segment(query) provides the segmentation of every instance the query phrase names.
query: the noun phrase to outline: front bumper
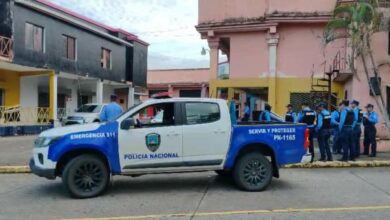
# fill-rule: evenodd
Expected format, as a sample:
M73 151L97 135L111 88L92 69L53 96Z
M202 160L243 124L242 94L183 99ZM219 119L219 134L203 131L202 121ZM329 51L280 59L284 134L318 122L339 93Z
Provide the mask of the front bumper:
M29 163L29 166L32 172L33 173L38 176L40 177L44 177L48 179L55 179L56 177L55 173L55 169L44 169L39 167L35 165L34 159L32 158Z

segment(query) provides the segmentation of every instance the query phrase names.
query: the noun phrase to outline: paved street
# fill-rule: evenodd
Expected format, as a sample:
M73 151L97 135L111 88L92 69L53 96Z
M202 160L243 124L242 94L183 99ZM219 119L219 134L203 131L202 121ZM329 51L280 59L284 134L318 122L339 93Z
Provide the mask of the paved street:
M29 159L31 158L32 154L33 143L36 137L37 136L17 136L13 137L0 137L0 166L19 165L24 165L28 164Z
M125 177L115 177L109 192L103 196L91 199L79 200L68 198L66 193L62 187L60 180L50 181L27 174L0 174L0 219L62 219L112 217L106 219L145 219L149 217L157 219L289 219L293 218L302 219L387 219L390 214L390 168L355 168L351 169L281 169L281 179L274 180L266 192L251 193L238 191L224 179L218 177L211 172L205 173L198 173L142 176L137 178ZM178 217L171 214L182 213Z

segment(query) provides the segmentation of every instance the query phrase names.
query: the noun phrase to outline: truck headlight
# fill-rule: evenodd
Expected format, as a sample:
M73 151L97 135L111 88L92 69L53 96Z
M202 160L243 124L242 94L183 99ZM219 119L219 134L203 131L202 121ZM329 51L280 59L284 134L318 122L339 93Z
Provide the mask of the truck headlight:
M34 147L36 148L40 148L49 146L62 138L62 136L58 136L56 137L38 137L34 142Z

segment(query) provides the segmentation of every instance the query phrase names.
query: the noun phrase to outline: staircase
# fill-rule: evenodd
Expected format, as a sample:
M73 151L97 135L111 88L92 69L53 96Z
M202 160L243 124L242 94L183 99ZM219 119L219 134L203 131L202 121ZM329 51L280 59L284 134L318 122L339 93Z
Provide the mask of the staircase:
M328 109L329 110L331 110L337 108L337 96L331 92L332 90L332 80L334 73L335 72L324 72L323 76L319 78L314 77L314 71L311 76L311 89L310 93L311 101L311 106L315 106L317 104L321 102L327 103Z

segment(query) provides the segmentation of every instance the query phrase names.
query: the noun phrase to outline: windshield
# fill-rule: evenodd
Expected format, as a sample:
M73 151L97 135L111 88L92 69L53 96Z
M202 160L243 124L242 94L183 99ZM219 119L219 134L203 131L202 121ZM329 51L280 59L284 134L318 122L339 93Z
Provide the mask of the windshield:
M83 105L78 109L77 108L76 112L83 113L96 113L100 112L100 111L102 107L101 105Z

